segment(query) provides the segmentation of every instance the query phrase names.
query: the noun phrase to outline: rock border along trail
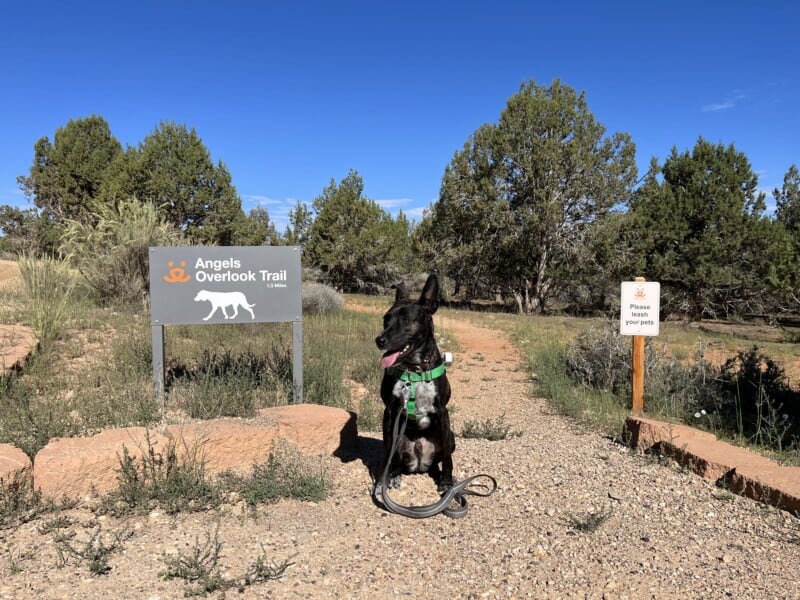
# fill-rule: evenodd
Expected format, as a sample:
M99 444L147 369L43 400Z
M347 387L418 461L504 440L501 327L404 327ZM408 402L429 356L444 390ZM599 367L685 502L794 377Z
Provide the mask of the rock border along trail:
M352 460L327 459L332 494L322 503L286 501L260 508L255 518L241 504L199 514L169 516L160 511L123 520L97 516L83 506L65 512L78 541L87 540L98 527L106 533L125 532L122 551L110 555L110 573L93 577L85 566L71 559L60 569L52 535L40 533L46 517L0 533L0 598L140 598L152 600L184 597L184 583L163 580L164 555L187 554L219 525L222 573L230 577L241 574L263 549L275 561L291 560L293 564L282 579L227 593L230 598L572 598L800 598L796 577L800 556L800 521L788 513L728 493L670 462L638 454L553 413L544 400L534 398L523 361L503 333L437 314L435 327L447 329L459 342L448 374L453 388L452 419L457 435L466 420L490 420L501 416L520 435L496 442L456 437L455 469L457 478L483 472L495 475L500 487L491 498L471 498L469 515L457 521L441 516L419 521L385 513L372 503L370 468L376 469L380 451L380 433L360 431L359 450ZM395 500L418 504L432 500L433 484L424 476L406 477ZM608 519L592 532L581 532L575 523L587 523L589 514L608 514Z

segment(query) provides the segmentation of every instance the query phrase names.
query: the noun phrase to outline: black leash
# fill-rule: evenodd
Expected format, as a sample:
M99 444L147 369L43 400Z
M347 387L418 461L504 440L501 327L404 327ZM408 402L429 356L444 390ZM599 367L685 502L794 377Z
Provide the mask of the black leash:
M390 512L412 518L427 518L441 513L453 519L466 517L468 509L467 495L487 497L493 494L497 487L497 483L494 478L486 474L481 474L469 477L450 487L440 498L437 502L421 506L405 506L398 504L391 499L388 492L388 474L392 459L398 449L408 418L405 407L398 412L393 427L392 447L374 491L374 497L382 502L383 506ZM488 484L474 482L482 477L490 480Z

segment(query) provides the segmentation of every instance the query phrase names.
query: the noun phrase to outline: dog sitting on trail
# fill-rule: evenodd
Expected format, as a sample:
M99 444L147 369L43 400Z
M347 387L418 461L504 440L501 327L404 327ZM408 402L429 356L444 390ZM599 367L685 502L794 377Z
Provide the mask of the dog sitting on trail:
M379 364L385 369L381 387L381 396L385 406L383 418L383 454L380 471L382 475L388 466L387 486L391 488L399 486L401 474L429 473L442 493L454 484L452 454L455 449L455 438L450 426L447 404L450 398L451 390L445 371L443 358L436 344L432 315L437 311L439 302L439 283L436 275L430 274L418 301L411 300L403 284L397 284L394 304L383 317L384 329L375 341L378 348L384 352ZM407 411L406 427L393 456L390 456L393 443L393 426L400 412ZM380 490L381 480L376 485L376 493Z

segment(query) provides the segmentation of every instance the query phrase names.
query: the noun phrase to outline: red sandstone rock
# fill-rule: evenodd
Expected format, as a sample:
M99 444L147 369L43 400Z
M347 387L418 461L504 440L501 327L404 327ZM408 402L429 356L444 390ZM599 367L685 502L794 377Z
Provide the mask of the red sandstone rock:
M25 360L37 346L38 342L32 329L28 327L20 325L0 325L0 371L7 371L21 366Z
M10 444L0 444L0 479L4 482L12 481L17 471L26 470L31 468L31 462L27 455L21 450L15 446Z
M279 437L288 440L302 453L312 455L318 454L339 456L343 452L355 449L357 442L357 424L355 414L342 409L314 404L300 404L267 409L260 413L270 415L277 421Z
M630 435L630 445L640 451L655 448L673 457L704 478L725 485L732 491L789 511L800 511L800 467L785 467L751 451L719 440L712 434L683 425L671 424L635 416L627 417L625 428Z
M106 493L116 487L123 447L127 449L131 457L137 460L151 447L157 452L163 452L167 445L167 437L141 427L131 427L107 430L88 438L55 438L38 452L34 460L34 485L47 497L61 498L63 496L74 499L97 493Z
M127 448L130 455L137 460L148 448L148 440L154 451L163 455L169 444L173 443L179 457L194 452L204 461L207 473L212 474L225 470L248 472L253 464L266 461L278 440L285 440L307 455L336 455L354 448L357 442L356 416L342 409L306 404L265 409L254 421L220 419L181 425L171 425L158 432L139 427L108 430L89 438L66 438L53 440L37 454L34 463L34 484L45 496L78 498L97 493L107 493L116 487L123 446Z

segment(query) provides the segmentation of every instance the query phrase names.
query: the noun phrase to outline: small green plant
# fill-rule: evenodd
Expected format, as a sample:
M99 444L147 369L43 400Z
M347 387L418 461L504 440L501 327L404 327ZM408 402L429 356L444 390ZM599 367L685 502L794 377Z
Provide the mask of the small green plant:
M491 441L496 441L514 437L521 436L520 432L511 431L511 426L505 422L505 415L501 414L497 418L480 421L466 420L462 428L461 436L465 438L472 438L485 439Z
M25 520L36 514L43 509L41 493L34 489L32 477L29 470L18 470L12 476L10 480L5 480L0 477L0 529L9 523L20 520Z
M34 388L35 378L16 373L12 373L0 379L0 441L11 443L20 449L32 460L38 451L45 446L52 437L66 437L74 433L70 415L59 406L57 402L45 402ZM41 354L29 369L38 371Z
M45 535L58 532L63 529L70 527L73 523L72 519L64 515L59 515L44 522L37 527L37 530L41 535Z
M288 568L294 564L289 558L279 562L267 559L267 553L262 543L260 554L251 564L242 579L242 584L239 589L240 593L243 587L258 583L262 583L281 578L285 573Z
M188 554L164 555L165 568L160 574L165 580L182 579L189 585L184 596L204 596L213 592L236 588L241 594L247 586L279 579L293 563L288 560L279 563L267 559L265 547L261 546L262 551L242 577L232 579L224 577L221 572L219 563L223 544L219 540L219 524L218 522L212 535L207 532L203 543L197 537Z
M580 532L585 533L590 533L599 529L614 513L612 506L594 511L590 511L579 515L568 514L567 518L571 527Z
M713 497L718 500L728 502L732 502L738 498L738 495L727 489L720 488L713 493Z
M169 580L178 578L195 586L187 591L187 596L194 595L202 595L230 587L220 572L219 560L223 544L218 540L219 524L218 522L212 536L207 531L205 542L201 543L197 537L188 555L180 553L174 556L164 555L166 567L160 574L163 578Z
M126 533L116 533L111 536L110 543L103 539L102 528L98 526L88 539L78 543L77 547L62 537L56 544L59 566L66 566L69 557L75 558L80 562L86 564L92 574L97 575L107 574L111 569L109 558L112 553L121 550L123 539L130 536Z
M281 445L272 452L266 462L253 465L250 477L241 477L229 472L223 476L226 488L237 491L252 509L258 504L271 503L283 498L292 498L305 501L323 501L327 496L329 485L325 469L321 466L312 464L311 460L302 456L289 445Z
M122 515L131 512L147 512L154 505L159 505L169 514L204 510L211 506L218 506L222 501L218 486L207 477L200 445L185 447L179 459L176 441L171 440L162 454L156 450L148 435L139 461L131 456L127 448L123 445L117 489L104 498L100 510L116 515Z
M36 546L25 550L21 550L18 548L7 547L6 552L6 559L9 573L14 574L20 573L24 570L22 563L35 559L39 548L40 547Z

